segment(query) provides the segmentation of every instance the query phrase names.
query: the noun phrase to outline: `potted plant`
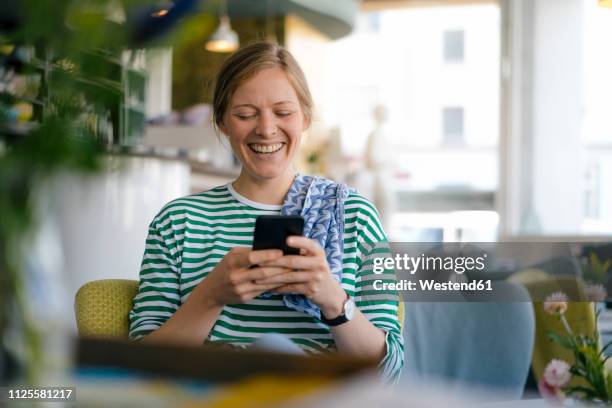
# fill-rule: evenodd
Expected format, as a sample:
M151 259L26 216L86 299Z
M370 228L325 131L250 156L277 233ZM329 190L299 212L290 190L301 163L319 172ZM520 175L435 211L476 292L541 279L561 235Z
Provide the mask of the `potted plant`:
M562 334L552 332L548 334L550 339L572 352L574 361L568 362L558 359L552 359L545 368L544 373L537 385L542 396L554 405L563 405L566 395L595 404L608 405L612 403L612 373L606 367L606 363L609 358L604 354L612 343L601 345L596 322L594 332L587 334L578 334L573 331L565 316L568 307L569 299L563 292L556 292L547 297L544 303L544 310L548 313L558 317L566 332ZM590 301L600 302L606 298L606 292L601 284L588 286L587 292ZM579 379L578 384L569 384L573 378ZM600 313L594 302L594 306L596 317Z

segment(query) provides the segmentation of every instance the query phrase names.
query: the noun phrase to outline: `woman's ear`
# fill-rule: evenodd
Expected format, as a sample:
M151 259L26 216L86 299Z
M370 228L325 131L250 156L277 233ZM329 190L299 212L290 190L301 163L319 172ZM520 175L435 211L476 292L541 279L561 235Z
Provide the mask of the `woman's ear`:
M311 121L310 117L309 117L305 115L303 117L303 131L307 130L310 127Z
M227 134L226 132L226 128L224 120L222 120L218 123L218 127L219 129L223 134Z

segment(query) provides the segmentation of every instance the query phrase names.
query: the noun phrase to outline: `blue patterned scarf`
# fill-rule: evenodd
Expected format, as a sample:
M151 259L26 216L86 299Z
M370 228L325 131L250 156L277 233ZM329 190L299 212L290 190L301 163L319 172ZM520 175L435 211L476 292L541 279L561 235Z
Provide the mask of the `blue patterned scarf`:
M350 192L346 185L319 177L298 174L288 192L281 209L281 215L301 215L304 219L304 236L316 240L324 249L331 272L337 281L341 282L343 266L344 203ZM286 294L283 301L287 307L307 314L317 319L321 319L321 312L318 306L309 301L303 294Z

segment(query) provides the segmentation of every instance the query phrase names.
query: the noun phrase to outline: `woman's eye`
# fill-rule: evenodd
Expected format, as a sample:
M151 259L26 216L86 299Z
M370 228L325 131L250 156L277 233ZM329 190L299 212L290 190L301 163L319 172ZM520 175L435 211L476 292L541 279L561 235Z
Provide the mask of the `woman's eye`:
M247 120L255 117L255 115L253 114L235 114L235 116L242 120Z
M284 117L288 116L293 112L287 111L279 111L281 112L276 112L276 115L280 117Z

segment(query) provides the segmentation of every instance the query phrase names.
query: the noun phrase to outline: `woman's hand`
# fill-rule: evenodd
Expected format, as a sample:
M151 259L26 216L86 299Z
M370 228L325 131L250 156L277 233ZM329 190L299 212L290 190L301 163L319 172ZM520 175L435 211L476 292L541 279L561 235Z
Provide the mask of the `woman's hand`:
M198 293L198 297L217 306L222 306L227 304L247 302L262 293L279 286L279 283L257 283L254 281L269 279L281 274L287 273L288 269L276 266L263 266L262 263L275 261L281 258L283 254L281 250L254 250L244 247L236 247L231 249L210 273L193 291Z
M347 295L332 275L326 257L324 249L314 240L301 236L290 236L287 241L287 245L300 249L300 255L287 255L259 264L263 266L282 268L289 271L265 278L256 280L255 283L261 285L274 285L278 286L273 292L282 294L289 293L300 293L306 296L309 300L318 305L326 318L331 319L340 315Z

